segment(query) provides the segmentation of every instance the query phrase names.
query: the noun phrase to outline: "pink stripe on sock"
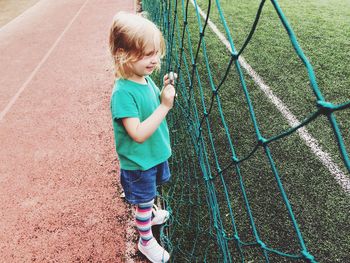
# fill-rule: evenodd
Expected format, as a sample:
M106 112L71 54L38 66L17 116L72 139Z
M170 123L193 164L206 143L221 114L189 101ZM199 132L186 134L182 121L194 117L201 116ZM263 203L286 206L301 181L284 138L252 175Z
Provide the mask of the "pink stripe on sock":
M151 210L145 211L147 210L138 210L137 209L136 214L147 215L148 214L152 214L152 211Z
M146 213L150 213L152 210L152 208L143 209L137 208L136 211L136 213L142 213L142 214Z
M136 220L136 225L145 226L149 224L150 224L151 220L151 219L148 220L143 222L143 221Z
M151 233L151 229L150 229L143 231L139 229L138 231L141 233L143 234L141 235L147 235Z

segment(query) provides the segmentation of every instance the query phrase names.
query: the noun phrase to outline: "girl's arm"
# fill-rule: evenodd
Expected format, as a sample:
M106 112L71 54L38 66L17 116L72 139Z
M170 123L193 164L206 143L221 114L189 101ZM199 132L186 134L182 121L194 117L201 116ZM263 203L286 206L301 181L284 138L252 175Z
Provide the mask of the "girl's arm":
M145 141L154 133L161 123L166 116L169 111L173 106L174 99L175 95L175 90L172 85L168 85L162 90L161 99L161 103L155 111L145 120L141 124L139 118L123 118L122 122L127 132L131 138L135 141L139 143L143 143Z

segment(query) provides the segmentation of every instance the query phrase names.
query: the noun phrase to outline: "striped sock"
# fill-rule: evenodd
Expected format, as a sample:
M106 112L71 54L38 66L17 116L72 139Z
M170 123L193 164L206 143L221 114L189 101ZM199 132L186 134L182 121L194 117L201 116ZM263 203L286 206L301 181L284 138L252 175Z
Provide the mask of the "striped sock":
M139 232L141 239L141 244L145 246L147 245L148 241L152 239L153 237L151 226L152 207L153 207L154 200L151 201L146 203L144 203L138 204L136 208L136 226Z

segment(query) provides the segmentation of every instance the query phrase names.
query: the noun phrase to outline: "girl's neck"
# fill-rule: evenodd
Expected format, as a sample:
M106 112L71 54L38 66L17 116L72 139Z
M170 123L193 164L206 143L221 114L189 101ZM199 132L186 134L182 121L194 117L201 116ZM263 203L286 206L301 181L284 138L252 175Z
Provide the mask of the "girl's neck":
M129 80L142 84L147 84L147 82L145 76L139 76L134 74L134 75L128 78Z

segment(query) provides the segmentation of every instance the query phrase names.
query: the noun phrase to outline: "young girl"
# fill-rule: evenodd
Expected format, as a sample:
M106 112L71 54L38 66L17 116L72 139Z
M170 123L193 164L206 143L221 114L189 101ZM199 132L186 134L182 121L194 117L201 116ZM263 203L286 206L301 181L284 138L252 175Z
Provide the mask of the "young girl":
M139 250L152 262L167 262L170 256L168 252L161 247L153 236L151 226L157 224L163 224L170 214L164 210L156 210L152 219L152 208L156 194L156 187L170 179L170 174L167 160L171 155L169 133L165 117L173 106L175 93L172 81L167 74L164 78L164 86L161 92L149 76L154 70L160 68L160 58L164 55L165 47L163 36L157 26L147 19L139 15L121 12L114 17L110 32L109 45L115 64L116 79L111 99L111 108L116 148L119 157L121 169L121 183L125 193L125 197L128 202L136 205L136 226L140 235L138 246Z

